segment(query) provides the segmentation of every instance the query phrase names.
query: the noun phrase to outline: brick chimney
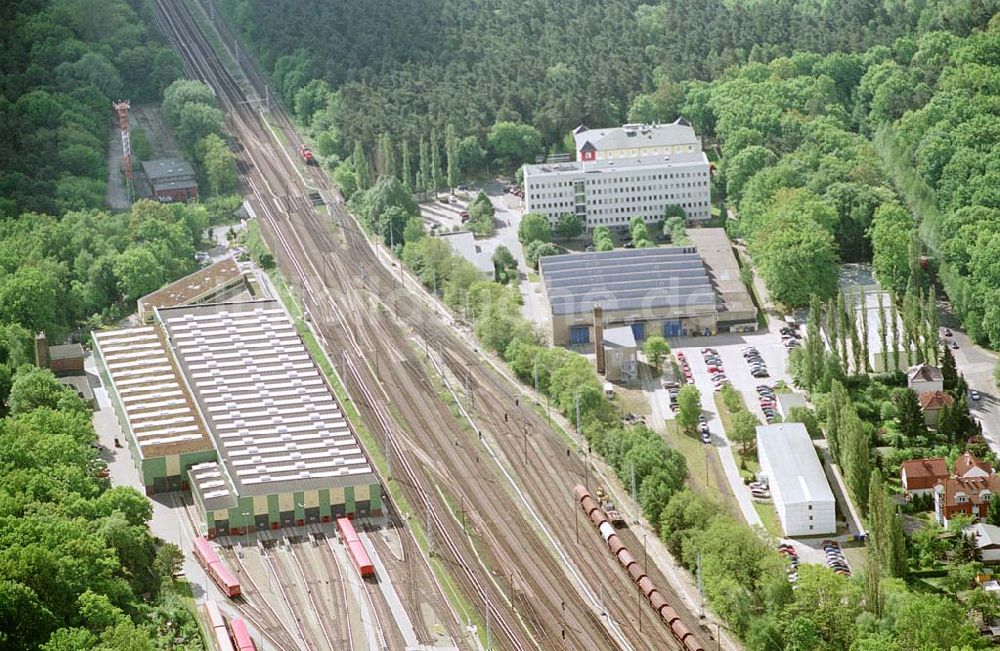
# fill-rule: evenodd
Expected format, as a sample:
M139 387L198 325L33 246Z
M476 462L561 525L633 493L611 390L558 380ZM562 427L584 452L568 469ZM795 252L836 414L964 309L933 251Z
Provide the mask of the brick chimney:
M605 372L605 362L603 344L603 332L602 309L600 305L595 305L593 309L594 321L594 341L596 360L596 369L598 374L603 375Z
M48 347L46 334L44 332L40 332L35 335L34 343L35 345L35 364L41 368L48 368L49 364Z

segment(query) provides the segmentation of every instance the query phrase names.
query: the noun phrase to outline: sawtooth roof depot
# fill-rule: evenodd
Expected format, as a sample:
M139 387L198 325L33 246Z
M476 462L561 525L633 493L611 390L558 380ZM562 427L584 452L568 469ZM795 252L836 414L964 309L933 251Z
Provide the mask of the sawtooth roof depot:
M148 493L190 488L209 536L325 521L338 516L380 514L381 491L373 469L324 377L313 362L288 313L274 300L157 308L152 326L94 334L95 348L113 402L133 450ZM166 422L147 422L145 412L168 407L175 411ZM185 436L176 442L169 437Z
M746 289L741 287L738 266L729 246L719 246L713 233L705 233L700 246L664 247L549 256L539 259L539 269L548 305L554 345L587 345L593 338L593 308L601 306L605 327L630 325L638 342L653 334L671 337L714 334L720 331L752 331L756 329L756 311ZM699 229L711 232L720 229Z

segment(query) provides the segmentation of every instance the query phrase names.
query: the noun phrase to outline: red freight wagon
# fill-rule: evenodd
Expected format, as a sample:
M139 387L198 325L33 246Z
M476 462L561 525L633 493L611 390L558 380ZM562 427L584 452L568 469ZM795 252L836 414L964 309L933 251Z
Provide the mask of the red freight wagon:
M355 565L362 577L374 576L374 569L371 561L367 553L350 520L346 518L339 518L337 521L337 526L341 536L347 548L352 561Z
M232 597L240 595L241 591L239 582L229 569L222 563L210 542L205 537L196 537L194 541L194 552L197 559L205 568L207 572L227 596Z
M249 634L244 621L240 619L232 619L229 624L230 632L236 651L257 651Z

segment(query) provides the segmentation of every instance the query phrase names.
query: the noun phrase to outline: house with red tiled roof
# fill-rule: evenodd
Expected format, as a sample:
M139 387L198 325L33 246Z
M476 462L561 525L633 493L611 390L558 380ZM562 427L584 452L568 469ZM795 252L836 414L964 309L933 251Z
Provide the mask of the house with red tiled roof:
M951 395L943 391L928 391L919 394L919 402L924 415L924 419L927 426L933 428L936 426L941 409L946 406L951 406L954 401Z
M938 483L948 478L949 475L946 460L942 457L933 458L915 459L903 462L901 466L901 483L905 492L910 495L916 495L931 494Z
M1000 476L993 474L986 477L951 477L938 484L934 491L935 513L937 519L940 524L947 526L949 520L957 514L963 514L976 519L984 518L987 514L989 504L991 499L1000 499Z
M978 459L973 453L966 451L955 462L953 475L959 477L967 478L982 477L987 477L994 474L994 469L991 463Z

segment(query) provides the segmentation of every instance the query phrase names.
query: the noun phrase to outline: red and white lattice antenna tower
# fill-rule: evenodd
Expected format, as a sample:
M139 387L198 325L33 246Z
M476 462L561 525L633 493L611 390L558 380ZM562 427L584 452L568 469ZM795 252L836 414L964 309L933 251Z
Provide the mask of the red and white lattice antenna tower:
M129 100L119 100L112 105L118 113L123 152L123 163L128 195L131 202L135 197L132 169L132 158L130 142L128 112L130 105Z

